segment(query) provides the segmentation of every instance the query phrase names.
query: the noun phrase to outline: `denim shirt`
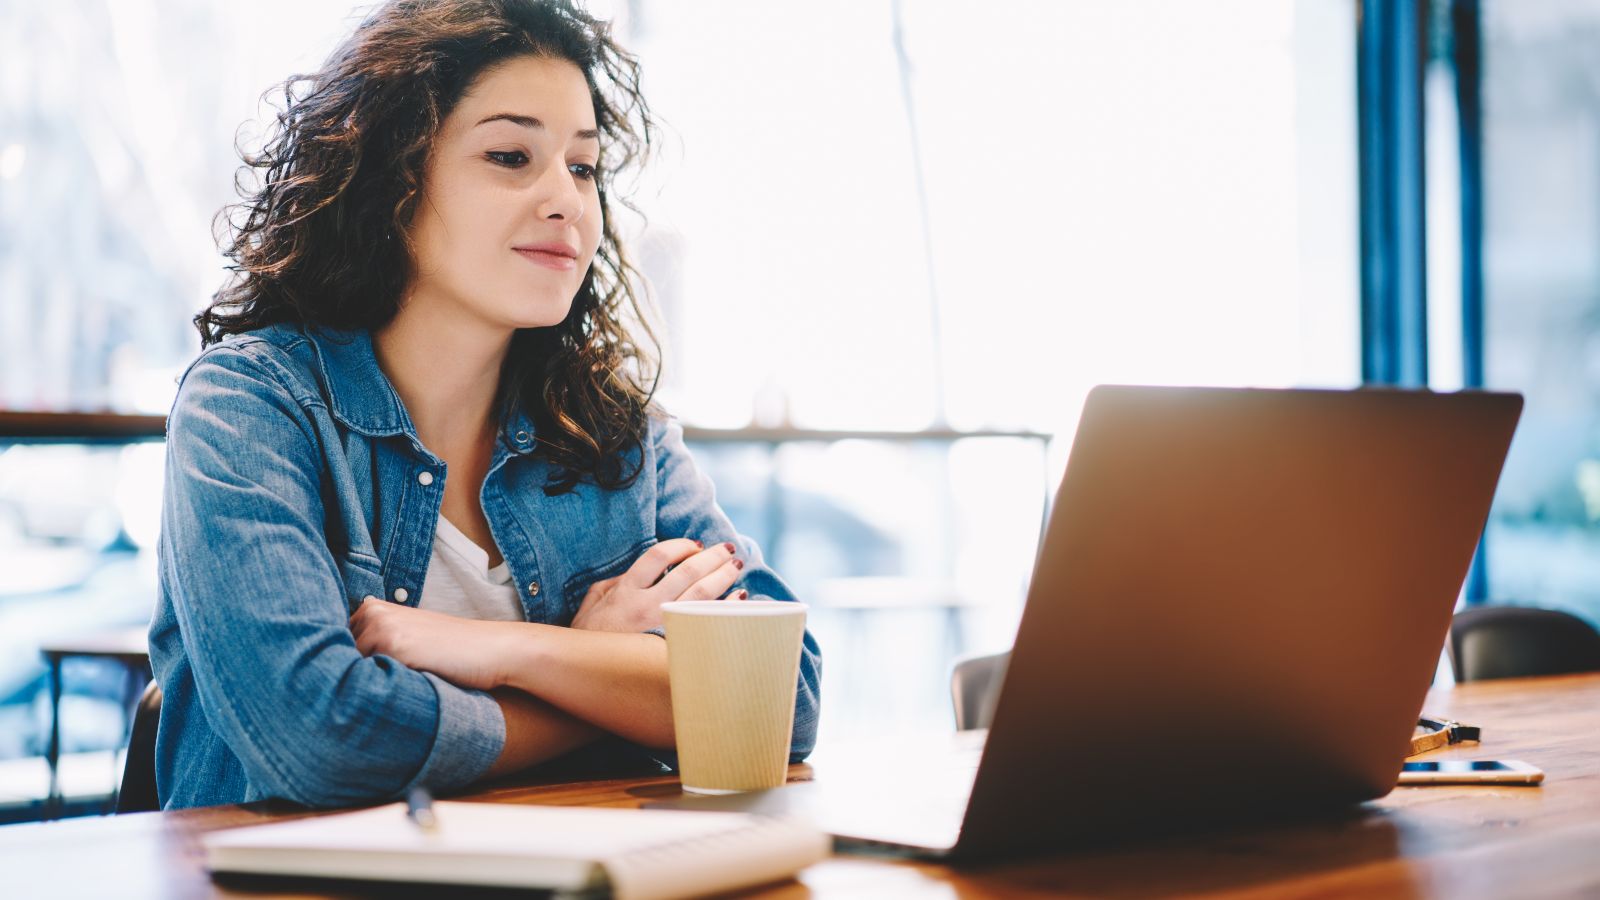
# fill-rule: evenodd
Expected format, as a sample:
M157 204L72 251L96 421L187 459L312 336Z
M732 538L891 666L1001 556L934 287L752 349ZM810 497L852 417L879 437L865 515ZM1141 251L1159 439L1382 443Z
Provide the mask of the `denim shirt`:
M377 364L369 333L319 331L278 324L208 347L184 374L168 424L167 461L159 552L159 598L150 633L151 663L164 695L156 748L156 787L164 809L279 798L318 808L392 799L417 784L445 792L481 778L502 751L506 726L496 700L381 655L361 656L347 619L368 594L413 607L419 603L448 472L444 463L422 445L401 401ZM609 491L584 480L570 493L548 497L542 489L552 468L534 450L535 427L527 415L507 414L481 494L483 512L517 584L527 621L568 626L591 584L624 572L652 544L671 537L735 543L746 564L738 584L754 598L795 599L750 540L737 534L683 445L678 424L652 414L647 439L625 462L643 457L643 471L630 487ZM820 655L814 639L806 633L797 687L792 752L796 761L811 752L817 723Z

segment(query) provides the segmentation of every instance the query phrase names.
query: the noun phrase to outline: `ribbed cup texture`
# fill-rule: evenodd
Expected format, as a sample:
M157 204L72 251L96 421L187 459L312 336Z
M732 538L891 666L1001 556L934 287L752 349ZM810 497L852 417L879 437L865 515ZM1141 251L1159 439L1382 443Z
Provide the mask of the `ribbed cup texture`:
M780 786L786 779L805 615L801 610L785 615L692 614L664 611L669 657L670 683L681 781L685 788L718 791L754 790Z

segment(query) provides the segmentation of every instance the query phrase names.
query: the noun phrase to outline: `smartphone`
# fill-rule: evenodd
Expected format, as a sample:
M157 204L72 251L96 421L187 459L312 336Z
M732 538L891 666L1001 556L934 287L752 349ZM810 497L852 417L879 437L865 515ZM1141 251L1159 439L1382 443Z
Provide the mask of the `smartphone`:
M1398 784L1468 784L1491 783L1514 784L1539 784L1545 776L1540 769L1524 762L1513 760L1437 760L1433 761L1409 761L1404 763L1398 778Z

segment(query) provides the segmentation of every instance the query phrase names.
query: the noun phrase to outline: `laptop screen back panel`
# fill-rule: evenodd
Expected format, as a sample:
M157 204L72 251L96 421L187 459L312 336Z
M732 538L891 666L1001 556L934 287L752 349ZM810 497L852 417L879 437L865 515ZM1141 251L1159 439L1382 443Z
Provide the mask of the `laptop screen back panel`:
M1382 795L1393 786L1483 525L1521 407L1518 395L1385 391L1303 391L1100 387L1089 397L1052 514L956 855L982 856L1343 805Z

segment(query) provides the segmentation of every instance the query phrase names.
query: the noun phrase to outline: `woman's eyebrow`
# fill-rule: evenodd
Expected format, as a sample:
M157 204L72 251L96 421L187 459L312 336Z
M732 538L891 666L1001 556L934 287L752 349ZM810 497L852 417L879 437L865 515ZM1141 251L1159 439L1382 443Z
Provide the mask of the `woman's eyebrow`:
M485 117L477 122L474 128L495 121L507 121L523 127L540 130L545 128L544 122L535 117L512 113L497 113ZM575 137L579 139L594 140L599 140L599 133L597 129L584 129L576 132Z

